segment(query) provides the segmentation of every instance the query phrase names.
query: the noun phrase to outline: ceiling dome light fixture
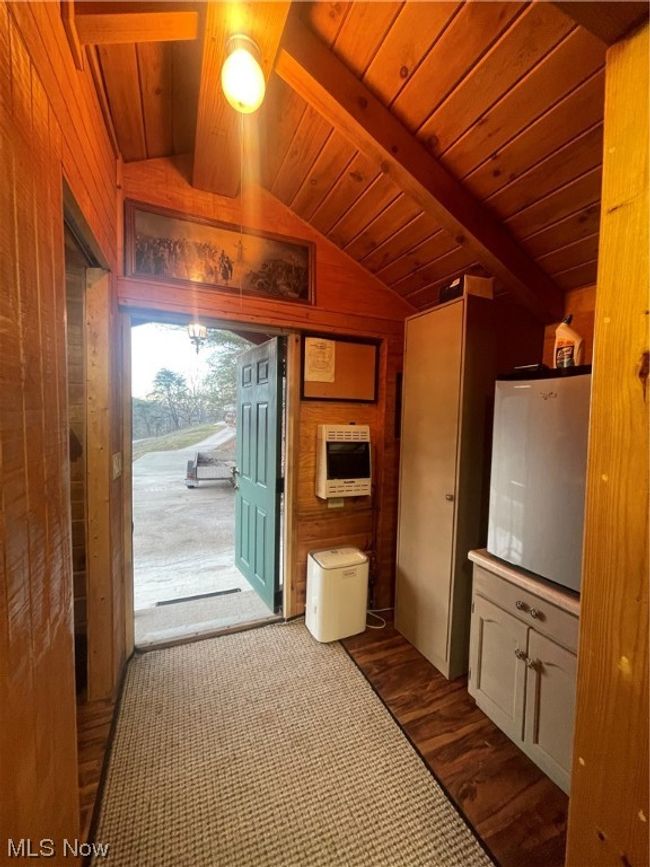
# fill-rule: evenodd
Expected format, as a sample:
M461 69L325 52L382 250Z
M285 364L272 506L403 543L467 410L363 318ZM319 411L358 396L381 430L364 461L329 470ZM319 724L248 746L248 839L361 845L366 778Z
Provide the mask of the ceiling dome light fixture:
M238 33L230 38L226 46L226 56L221 73L221 80L223 91L230 105L242 114L250 114L257 110L263 101L265 94L265 83L264 74L260 64L260 51L255 42L247 36Z

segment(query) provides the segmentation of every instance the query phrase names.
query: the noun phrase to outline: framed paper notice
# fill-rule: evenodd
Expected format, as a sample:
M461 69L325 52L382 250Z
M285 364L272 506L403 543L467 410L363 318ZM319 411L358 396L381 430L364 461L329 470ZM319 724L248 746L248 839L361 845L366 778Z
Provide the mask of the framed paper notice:
M303 357L302 399L361 402L375 402L377 398L378 345L376 341L353 338L340 337L334 338L317 335L310 335L303 338L302 351Z
M335 383L336 356L336 343L332 340L314 337L305 337L304 382L314 382Z

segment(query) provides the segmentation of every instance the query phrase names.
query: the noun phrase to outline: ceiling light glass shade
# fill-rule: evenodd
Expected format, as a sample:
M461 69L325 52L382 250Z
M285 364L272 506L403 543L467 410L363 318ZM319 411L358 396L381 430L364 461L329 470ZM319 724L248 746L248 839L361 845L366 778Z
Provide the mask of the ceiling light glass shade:
M221 71L221 80L223 91L230 105L241 113L248 114L257 110L263 101L265 94L265 81L263 71L259 62L259 50L253 41L245 36L238 35L230 39L227 48L227 56Z

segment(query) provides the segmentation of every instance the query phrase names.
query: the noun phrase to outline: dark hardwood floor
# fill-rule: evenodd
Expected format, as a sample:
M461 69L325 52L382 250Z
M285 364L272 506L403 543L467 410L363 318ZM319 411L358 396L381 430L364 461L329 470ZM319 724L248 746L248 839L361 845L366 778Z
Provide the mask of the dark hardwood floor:
M397 632L390 622L384 630L370 630L341 642L377 692L434 774L480 837L495 860L503 867L562 867L564 860L568 799L476 706L467 693L465 677L449 682Z
M95 801L100 783L104 758L111 731L114 704L110 699L91 702L78 702L77 709L78 773L79 781L80 813L80 839L84 841L88 840Z

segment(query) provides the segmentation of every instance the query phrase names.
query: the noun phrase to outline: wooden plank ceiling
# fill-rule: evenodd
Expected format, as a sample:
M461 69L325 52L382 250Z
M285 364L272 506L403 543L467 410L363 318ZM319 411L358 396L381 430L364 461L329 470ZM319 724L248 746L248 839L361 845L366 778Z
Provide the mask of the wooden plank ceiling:
M320 2L294 4L288 18L297 16L466 189L508 229L528 256L563 290L595 282L600 204L605 43L549 2ZM459 273L482 268L467 246L397 185L386 164L369 157L273 72L263 108L246 122L259 127L261 182L285 204L419 309L435 303L440 287ZM195 40L102 45L97 48L106 95L120 150L127 161L194 151L203 40Z

